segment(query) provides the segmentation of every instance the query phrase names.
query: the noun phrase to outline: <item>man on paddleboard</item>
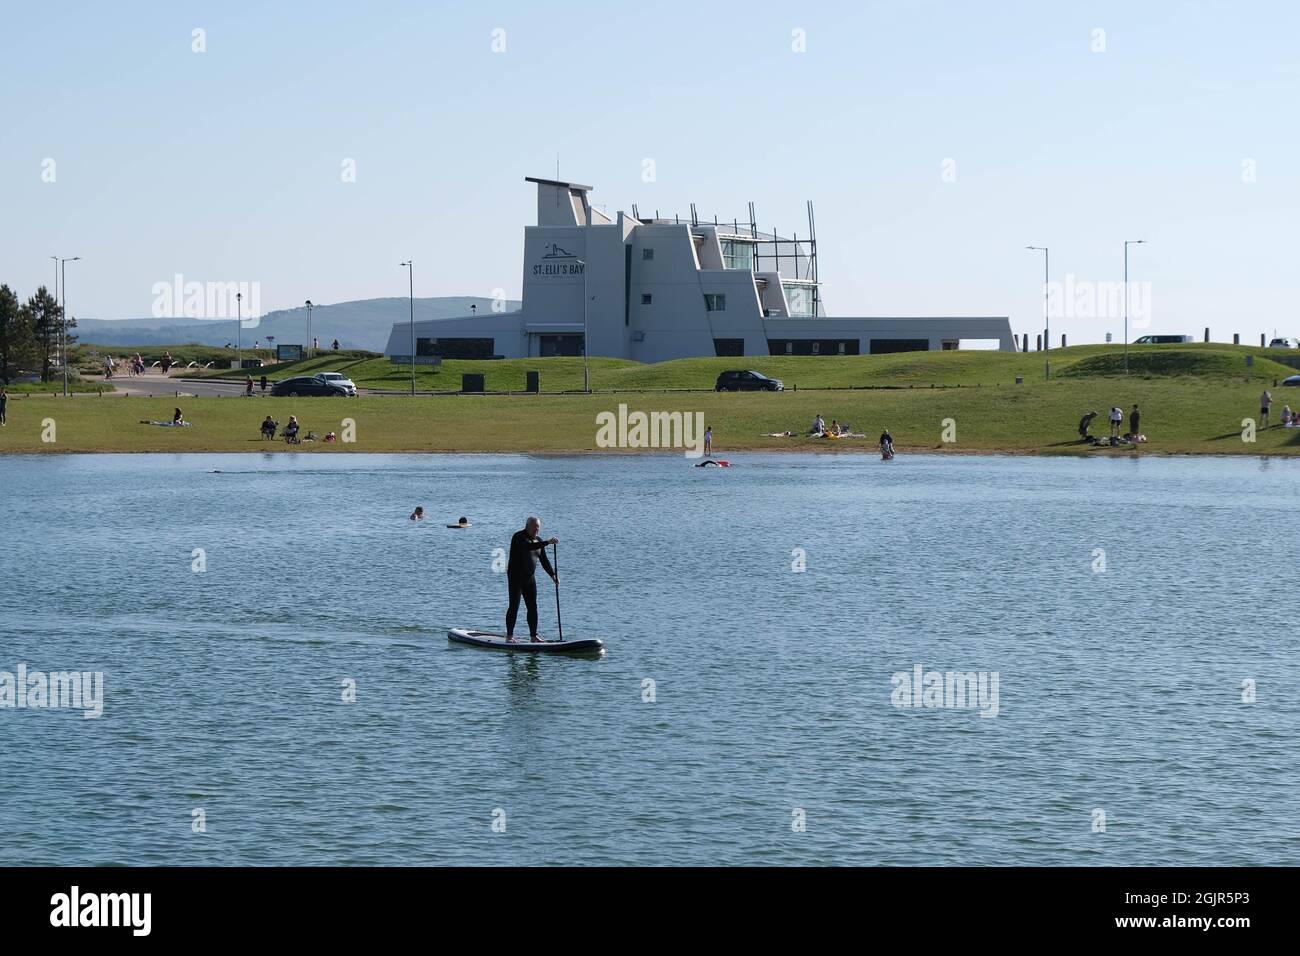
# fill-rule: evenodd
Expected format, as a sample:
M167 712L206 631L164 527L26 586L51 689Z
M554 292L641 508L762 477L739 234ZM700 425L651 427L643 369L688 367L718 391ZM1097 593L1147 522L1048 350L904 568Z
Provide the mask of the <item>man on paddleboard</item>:
M509 592L509 605L506 618L506 639L512 641L521 596L526 605L531 642L539 642L537 599L535 576L536 562L540 559L541 565L552 580L559 581L544 550L549 545L559 543L556 537L545 540L539 538L540 520L535 516L529 516L523 529L512 536L507 569Z

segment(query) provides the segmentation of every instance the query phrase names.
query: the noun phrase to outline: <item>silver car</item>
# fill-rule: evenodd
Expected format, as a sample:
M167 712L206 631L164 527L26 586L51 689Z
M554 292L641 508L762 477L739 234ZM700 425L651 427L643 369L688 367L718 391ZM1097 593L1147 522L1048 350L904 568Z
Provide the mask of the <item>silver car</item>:
M334 372L321 372L312 377L323 384L343 388L349 396L356 396L357 389L354 383L348 378L340 373Z

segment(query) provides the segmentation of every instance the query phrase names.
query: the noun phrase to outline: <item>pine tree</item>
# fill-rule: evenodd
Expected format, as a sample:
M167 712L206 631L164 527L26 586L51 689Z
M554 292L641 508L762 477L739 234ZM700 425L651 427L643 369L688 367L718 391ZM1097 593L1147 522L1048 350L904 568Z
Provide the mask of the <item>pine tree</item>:
M48 381L52 370L54 357L61 343L71 346L76 337L69 332L75 325L75 320L64 320L61 307L42 285L24 307L34 332L41 364L41 381Z
M34 332L24 309L20 307L17 295L6 285L0 285L0 384L9 385L14 373L33 362L36 356L36 344Z

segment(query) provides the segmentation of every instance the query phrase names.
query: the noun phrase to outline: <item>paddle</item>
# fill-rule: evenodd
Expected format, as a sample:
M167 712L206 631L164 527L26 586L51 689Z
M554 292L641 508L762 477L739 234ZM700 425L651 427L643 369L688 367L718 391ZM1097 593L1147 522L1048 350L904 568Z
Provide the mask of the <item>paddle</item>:
M560 602L558 578L558 544L553 544L554 559L555 585L557 608L557 625L559 632L559 641L563 641L562 623L560 609Z

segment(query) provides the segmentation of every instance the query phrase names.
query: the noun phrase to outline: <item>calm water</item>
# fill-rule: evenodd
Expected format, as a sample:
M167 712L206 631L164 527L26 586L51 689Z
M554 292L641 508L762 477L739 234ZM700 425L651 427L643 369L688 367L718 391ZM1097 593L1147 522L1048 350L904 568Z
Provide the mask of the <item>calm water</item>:
M552 458L252 455L0 457L0 669L104 671L106 707L97 721L66 710L0 710L0 864L872 863L1300 864L1300 669L1295 622L1300 462L1234 459L1064 460L903 456L886 465L873 456L740 455L732 470L696 469L679 457ZM565 635L604 638L604 659L533 658L448 646L447 626L501 627L506 587L492 557L531 511L559 538ZM924 669L998 672L999 710L896 708L890 675ZM543 632L554 634L554 591L540 578ZM207 571L191 571L194 548L205 548ZM1257 701L1242 703L1242 680L1255 680ZM469 532L443 528L462 514L474 521ZM356 680L356 703L342 702L343 681ZM194 809L205 811L206 833L191 832ZM406 520L419 503L431 520Z

